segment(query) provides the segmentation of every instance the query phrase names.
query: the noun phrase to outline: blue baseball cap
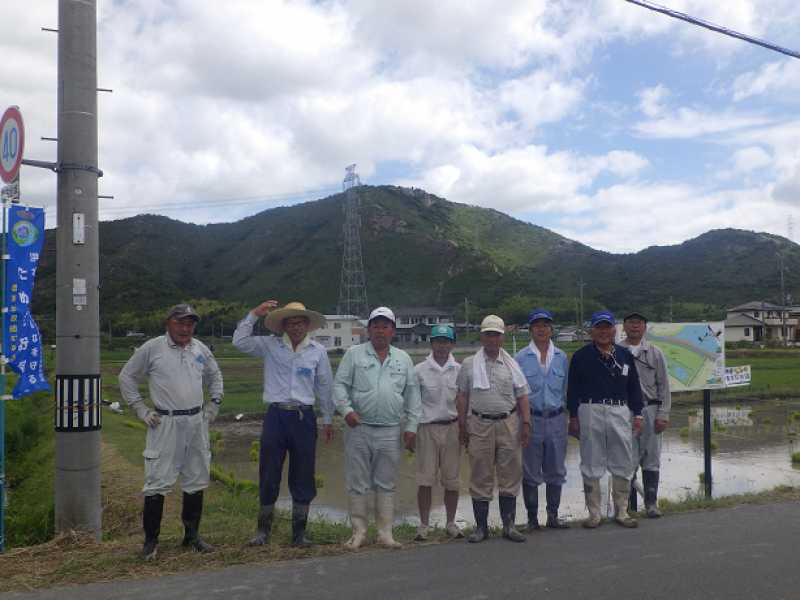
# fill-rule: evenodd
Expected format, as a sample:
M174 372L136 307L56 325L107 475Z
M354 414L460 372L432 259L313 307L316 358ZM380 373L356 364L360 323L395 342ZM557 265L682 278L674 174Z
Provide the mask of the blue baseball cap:
M550 311L542 308L536 308L529 314L527 322L528 327L533 324L534 321L543 319L551 322L553 321L553 317Z
M613 314L609 311L598 311L592 314L591 319L591 326L594 327L599 324L605 322L614 325L615 321Z
M436 325L432 327L430 337L431 339L438 338L446 338L452 341L455 341L455 333L453 327L449 325Z

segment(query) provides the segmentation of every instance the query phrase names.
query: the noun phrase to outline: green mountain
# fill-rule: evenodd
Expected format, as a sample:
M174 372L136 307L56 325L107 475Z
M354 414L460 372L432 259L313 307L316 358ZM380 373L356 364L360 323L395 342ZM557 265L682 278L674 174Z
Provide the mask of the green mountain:
M579 280L584 282L585 312L603 306L619 311L635 308L650 311L654 318L666 318L671 297L675 318L721 318L724 307L756 299L776 301L781 297L777 253L783 254L786 267L786 291L792 294L800 285L800 246L778 236L731 229L711 231L679 245L648 248L638 253L619 255L601 252L540 227L517 220L497 211L450 202L417 189L366 186L360 189L362 249L370 304L396 306L431 305L447 308L463 305L464 299L481 310L497 310L513 318L532 303L545 303L556 309L559 319L574 322ZM271 296L285 302L296 298L321 311L334 312L337 303L342 252L343 194L339 194L317 201L271 209L236 222L199 226L149 214L100 224L101 310L105 320L124 314L146 314L185 299L206 299L235 303L237 311ZM38 313L55 313L55 231L48 232L38 279L34 309Z

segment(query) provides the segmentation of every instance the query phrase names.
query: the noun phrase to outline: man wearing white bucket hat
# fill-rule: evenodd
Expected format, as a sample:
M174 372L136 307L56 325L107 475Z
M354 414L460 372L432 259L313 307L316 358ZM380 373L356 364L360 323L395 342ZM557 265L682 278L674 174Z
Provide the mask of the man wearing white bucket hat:
M489 505L493 496L496 479L504 538L517 542L525 542L526 538L515 528L516 501L523 475L522 448L529 444L531 423L528 400L529 388L525 377L516 361L503 347L505 324L499 316L489 314L481 323L480 340L482 347L476 354L465 359L457 379L458 393L456 399L461 441L468 449L471 470L470 489L476 526L468 541L472 543L482 542L489 537L488 522Z
M375 492L375 512L379 543L390 548L401 547L393 538L394 495L400 454L400 437L401 421L406 421L403 436L405 448L413 450L421 410L419 384L412 360L407 353L391 345L396 323L394 313L388 307L378 307L371 312L368 321L369 342L350 347L343 357L336 374L334 386L335 404L346 421L345 438L345 475L353 533L346 546L351 549L357 549L365 542L367 529L367 495L371 490Z
M325 347L308 337L309 332L324 326L324 315L308 309L300 302L291 302L279 309L277 301L267 300L251 310L238 325L233 336L233 345L241 351L264 359L263 384L263 401L267 406L262 425L259 460L259 486L260 506L256 535L249 544L259 546L268 543L271 533L275 503L278 497L285 455L289 454L288 483L293 502L292 513L292 545L307 546L311 543L305 536L309 505L316 495L315 464L317 425L314 404L319 399L326 442L332 439L332 417L334 410L332 398L332 372ZM265 317L265 325L275 336L253 336L253 326L260 317Z

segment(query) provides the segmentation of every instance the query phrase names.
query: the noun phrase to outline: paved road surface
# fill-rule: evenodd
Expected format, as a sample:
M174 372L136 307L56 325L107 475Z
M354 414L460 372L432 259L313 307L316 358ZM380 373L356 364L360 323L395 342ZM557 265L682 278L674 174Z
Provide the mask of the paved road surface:
M691 513L644 521L637 530L625 530L609 523L596 530L542 531L529 537L527 544L515 544L498 538L476 545L458 542L399 551L367 550L344 556L296 561L268 566L239 566L217 571L49 590L31 594L0 594L0 598L78 600L143 600L196 598L206 600L270 599L317 600L332 598L343 600L406 598L415 600L528 598L614 600L715 600L769 600L800 599L800 504L782 503Z

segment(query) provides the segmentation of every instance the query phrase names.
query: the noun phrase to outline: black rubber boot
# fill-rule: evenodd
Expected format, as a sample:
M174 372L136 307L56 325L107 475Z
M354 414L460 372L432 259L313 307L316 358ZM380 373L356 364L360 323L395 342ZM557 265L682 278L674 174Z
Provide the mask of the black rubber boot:
M154 560L157 555L158 538L160 533L160 526L163 514L164 500L164 496L159 494L144 497L143 522L143 527L145 534L145 539L141 555L141 558L146 561Z
M298 547L308 547L312 545L311 541L305 537L305 532L307 523L309 508L309 504L304 504L294 503L292 510L292 545Z
M182 518L185 530L185 535L181 545L184 547L189 547L198 552L210 552L214 550L212 546L199 537L199 526L201 518L203 505L203 490L191 494L184 492L183 495Z
M561 486L546 484L546 504L547 518L546 527L557 529L565 529L570 528L568 524L558 518L558 512L560 504L562 488Z
M527 538L517 530L515 525L516 507L516 497L510 496L499 496L499 505L501 517L503 525L502 533L503 537L514 542L526 542Z
M479 500L473 499L473 508L476 525L474 530L468 538L468 542L473 543L479 543L489 538L488 523L489 501Z
M523 483L523 497L528 517L527 532L530 533L541 528L538 522L538 487Z
M658 510L657 501L659 481L659 471L647 470L642 470L642 481L644 489L646 516L650 518L659 518L663 514Z
M257 535L249 541L247 545L254 546L262 546L269 543L274 515L274 505L262 505L259 512L257 524Z

